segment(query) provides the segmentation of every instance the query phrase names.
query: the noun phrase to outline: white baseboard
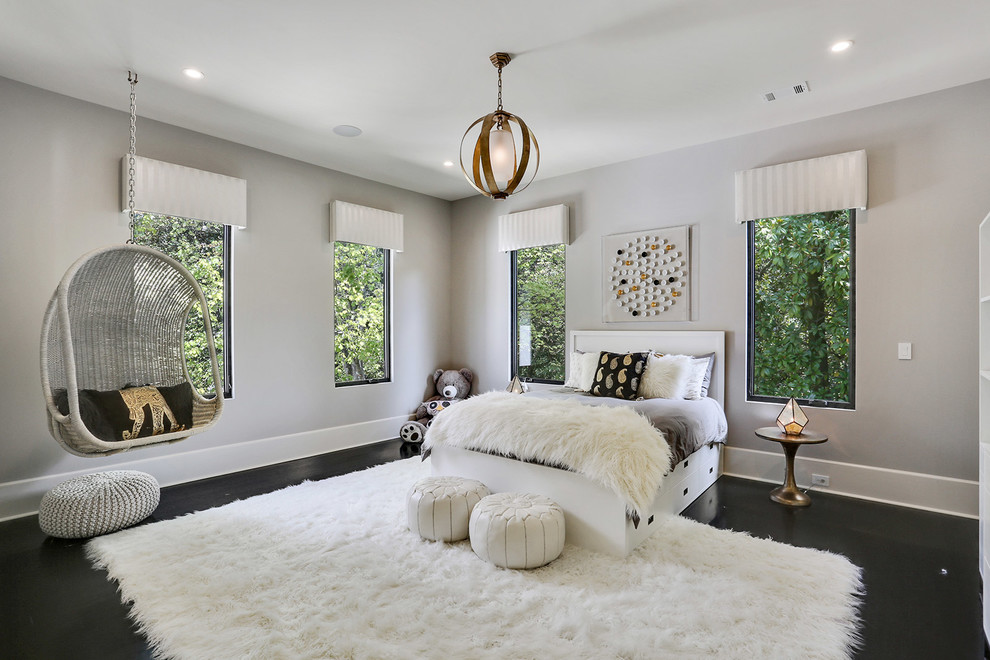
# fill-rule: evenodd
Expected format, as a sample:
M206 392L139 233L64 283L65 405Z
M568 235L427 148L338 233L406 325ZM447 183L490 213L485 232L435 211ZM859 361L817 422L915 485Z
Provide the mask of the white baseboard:
M970 518L978 518L979 482L973 481L817 459L803 458L799 454L795 460L795 478L800 488L824 492ZM785 461L784 454L726 446L723 455L723 474L779 484L783 482ZM829 476L830 486L810 488L813 473Z
M133 454L135 460L102 468L97 460L91 469L55 474L0 484L0 521L36 514L42 496L57 484L74 476L107 470L139 470L153 475L162 487L285 462L347 448L365 445L397 437L397 430L402 423L409 420L407 415L262 439L141 459L141 451Z

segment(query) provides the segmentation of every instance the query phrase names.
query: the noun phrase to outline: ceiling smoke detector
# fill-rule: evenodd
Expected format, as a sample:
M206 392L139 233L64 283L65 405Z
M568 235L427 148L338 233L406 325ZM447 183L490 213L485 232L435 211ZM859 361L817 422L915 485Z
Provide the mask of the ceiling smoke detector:
M351 138L356 137L361 135L363 131L359 128L351 125L339 125L332 128L332 132L340 136Z
M760 95L763 101L769 103L790 96L802 95L811 91L808 81L804 81L787 87L769 91Z

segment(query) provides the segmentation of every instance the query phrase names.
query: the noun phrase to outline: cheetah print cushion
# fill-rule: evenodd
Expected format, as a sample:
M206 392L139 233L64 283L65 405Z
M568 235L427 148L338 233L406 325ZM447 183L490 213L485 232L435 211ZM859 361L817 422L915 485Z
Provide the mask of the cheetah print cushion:
M636 398L640 380L645 368L648 353L635 353L621 354L602 351L600 355L591 392L594 396L604 396L632 400Z
M113 442L192 428L192 387L187 381L171 387L144 387L136 388L126 387L121 390L101 391L85 389L79 391L79 407L81 420L90 432L98 438L107 442ZM66 390L59 389L53 393L54 402L61 413L67 415L69 410ZM143 399L134 395L142 392L147 395ZM130 407L134 408L133 416Z

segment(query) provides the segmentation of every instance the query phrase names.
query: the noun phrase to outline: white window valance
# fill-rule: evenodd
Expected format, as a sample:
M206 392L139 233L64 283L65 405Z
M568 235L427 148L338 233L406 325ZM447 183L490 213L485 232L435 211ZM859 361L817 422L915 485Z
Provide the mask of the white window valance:
M332 204L332 233L331 240L356 243L394 250L399 252L403 251L403 216L404 215L336 200Z
M857 208L865 209L867 205L867 161L865 149L840 154L736 172L735 177L736 209L736 221L741 223L757 219Z
M498 251L507 252L536 246L569 243L568 218L568 208L565 204L547 207L498 216Z
M135 156L135 210L140 212L179 217L245 228L247 215L246 180L142 157ZM128 155L122 158L122 208L125 213L128 209Z

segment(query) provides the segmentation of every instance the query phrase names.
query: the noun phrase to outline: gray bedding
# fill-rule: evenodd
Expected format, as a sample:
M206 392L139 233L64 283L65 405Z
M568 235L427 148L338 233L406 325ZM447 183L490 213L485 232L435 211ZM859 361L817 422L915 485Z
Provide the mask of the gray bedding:
M533 390L523 396L545 399L570 399L589 405L630 407L650 420L652 424L664 434L673 455L672 464L680 461L701 447L715 443L724 443L727 435L727 421L721 405L713 399L705 398L698 400L670 399L648 399L632 401L596 396L569 388L558 387L550 389Z

